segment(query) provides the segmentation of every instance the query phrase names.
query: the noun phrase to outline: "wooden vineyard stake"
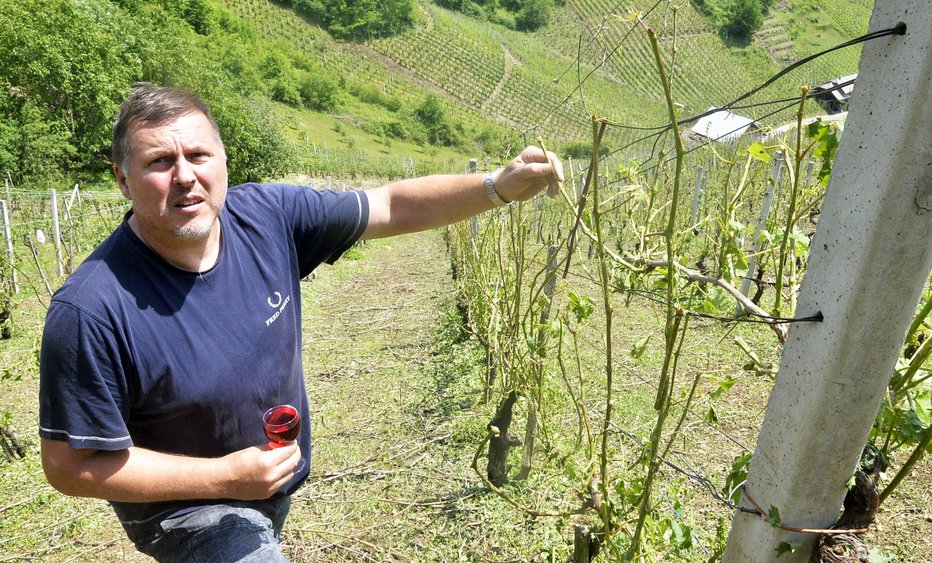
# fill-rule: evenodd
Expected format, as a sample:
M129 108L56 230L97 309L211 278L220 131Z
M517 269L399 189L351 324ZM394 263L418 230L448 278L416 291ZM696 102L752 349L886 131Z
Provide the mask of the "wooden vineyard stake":
M536 344L536 351L539 361L535 363L535 371L533 381L535 388L529 393L527 421L519 479L526 479L532 467L532 460L538 425L538 411L542 398L543 372L543 361L545 357L546 327L549 322L553 295L556 283L557 258L559 245L550 246L543 290L545 303L540 315Z

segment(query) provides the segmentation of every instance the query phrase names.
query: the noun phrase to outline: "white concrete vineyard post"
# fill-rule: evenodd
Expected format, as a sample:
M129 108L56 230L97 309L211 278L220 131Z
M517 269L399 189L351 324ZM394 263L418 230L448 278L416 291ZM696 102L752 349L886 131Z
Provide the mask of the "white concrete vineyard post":
M53 234L59 277L64 277L64 267L62 253L62 245L58 203L57 190L51 189L51 207Z
M697 214L699 205L701 189L703 184L703 174L704 170L702 166L699 166L697 170L697 177L695 185L690 218L689 225L691 228L695 228L697 219Z
M474 259L479 260L478 242L480 227L477 216L473 216L468 219L467 229L470 247L472 250ZM478 169L478 161L475 159L470 159L468 169L468 173L476 173Z
M761 239L762 233L766 227L774 197L775 188L779 183L782 177L782 167L783 157L782 152L777 151L773 160L771 175L771 180L766 187L758 222L755 231L752 247L752 254L748 262L747 272L742 282L740 290L743 295L749 296L752 279L756 278L757 257L761 249ZM735 315L740 316L744 314L744 305L737 304Z
M6 199L0 202L0 212L2 215L5 243L6 241L6 249L8 260L10 281L12 289L14 293L19 293L19 289L17 281L16 270L14 261L15 257L12 238L10 220L10 215Z
M870 24L871 32L893 27L899 22L906 23L906 34L883 37L864 43L857 85L818 226L796 313L802 317L821 311L825 320L820 323L798 323L791 327L745 488L765 512L776 506L783 525L801 528L828 528L834 523L846 492L846 483L855 469L903 343L904 336L932 266L932 118L932 15L927 0L887 0L876 3ZM737 512L724 558L725 562L808 562L816 535L789 532L754 515ZM777 548L784 542L797 547L777 558ZM741 506L752 507L745 495Z

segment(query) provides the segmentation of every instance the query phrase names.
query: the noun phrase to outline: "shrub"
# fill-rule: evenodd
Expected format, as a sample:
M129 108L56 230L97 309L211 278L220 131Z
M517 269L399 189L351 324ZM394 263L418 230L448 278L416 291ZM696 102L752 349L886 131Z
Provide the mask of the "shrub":
M747 41L763 24L763 10L760 0L733 0L727 7L725 11L722 33L729 37L740 40Z
M210 104L213 113L218 122L228 158L228 174L231 185L279 176L285 172L293 155L284 141L268 107L256 101L245 101L239 96L223 96L204 100Z
M523 31L535 31L547 25L550 12L554 4L554 0L435 0L437 4L446 8L460 12L472 17L489 21L511 29ZM561 5L565 5L564 0L559 0Z
M414 24L415 0L357 0L353 3L342 0L288 0L294 10L322 26L338 39L358 39L373 35L395 35L408 29Z
M377 86L369 83L352 83L347 86L350 94L361 101L369 104L381 106L393 112L397 112L402 108L402 103L398 98L384 92Z
M289 79L285 78L281 78L275 81L272 90L272 99L279 102L286 104L293 107L302 107L303 104L302 95L297 85Z
M462 126L452 121L447 114L440 97L432 93L427 95L423 101L415 110L414 114L416 118L426 129L427 139L431 144L440 144L448 146L455 146L461 142L462 134Z
M587 160L591 158L592 150L592 142L579 141L577 142L572 142L566 145L563 150L563 157L568 158ZM599 156L604 157L611 151L611 148L604 142L599 145Z
M298 88L302 99L307 107L319 111L330 111L336 108L337 102L338 84L325 74L307 74L300 82Z
M520 31L535 31L547 25L552 4L551 0L526 0L518 13L516 17L516 29Z

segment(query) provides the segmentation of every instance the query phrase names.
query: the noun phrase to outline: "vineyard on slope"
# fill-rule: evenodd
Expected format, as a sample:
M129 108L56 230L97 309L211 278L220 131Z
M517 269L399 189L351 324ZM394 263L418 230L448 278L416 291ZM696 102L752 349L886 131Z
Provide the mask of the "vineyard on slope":
M253 22L266 39L283 41L351 81L370 84L407 103L413 103L424 88L444 94L471 121L496 120L518 133L541 134L559 144L588 137L588 114L600 115L620 123L639 121L661 122L664 115L663 99L657 94L651 50L645 38L637 35L626 41L637 13L656 29L663 51L669 56L676 36L678 55L674 69L679 85L676 101L692 113L719 106L767 77L788 61L775 59L762 45L728 46L690 2L680 4L674 12L666 2L640 0L632 4L602 0L572 0L554 10L549 25L536 33L518 33L422 2L420 19L412 30L393 37L372 37L357 44L337 42L289 10L260 0L223 0L241 17ZM768 91L769 99L796 96L799 83L812 85L855 72L859 48L854 48L820 58L793 73ZM827 37L847 37L865 27L869 6L862 1L846 0L843 4L809 3ZM792 15L784 5L770 17L761 37L776 33L785 38L794 59L812 52L812 46L795 47ZM781 122L767 115L767 109L749 109L743 112L768 127ZM609 131L612 146L633 138L618 131ZM814 103L807 111L819 113Z
M666 73L671 57L648 25L638 22L652 44L668 109L669 134L641 140L651 146L647 163L598 157L598 149L611 123L592 116L593 155L587 166L573 170L561 198L519 205L450 230L448 240L461 293L466 331L485 349L486 395L492 407L487 436L478 444L473 467L479 478L517 510L531 516L552 516L575 528L574 551L577 562L595 550L606 552L607 560L716 560L724 547L708 514L727 514L736 508L751 455L742 445L744 428L719 423L730 416L721 402L741 378L723 365L696 359L708 343L709 323L729 326L718 343L746 356L745 372L765 379L777 376L769 345L755 350L736 325L757 322L779 347L793 323L819 322L818 317L794 318L796 300L839 133L832 124L804 125L807 90L791 105L799 126L784 137L688 150L680 134L674 94L680 82ZM899 475L908 475L929 444L932 427L932 376L927 365L932 327L932 277L907 334L898 365L865 451L865 465L881 458ZM616 325L636 300L654 304L656 324L636 334L618 334ZM647 379L630 367L652 353L657 371ZM902 482L887 475L882 500ZM687 509L685 498L702 506L698 515ZM698 491L694 498L682 491L688 482ZM710 439L709 428L724 434ZM631 408L648 400L652 407ZM760 95L780 96L769 88Z

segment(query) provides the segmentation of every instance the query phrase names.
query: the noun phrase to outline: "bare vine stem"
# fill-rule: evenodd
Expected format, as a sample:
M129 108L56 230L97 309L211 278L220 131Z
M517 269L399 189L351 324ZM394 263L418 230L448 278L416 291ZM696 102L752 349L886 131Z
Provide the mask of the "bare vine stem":
M674 357L679 328L683 316L674 302L674 293L677 279L675 267L667 267L666 272L666 287L667 297L665 331L665 354L655 402L655 409L658 413L651 439L648 469L639 503L639 511L638 522L625 558L631 560L635 558L640 549L640 540L646 518L650 510L650 499L653 482L660 465L659 457L662 433L672 394L672 380L674 376ZM643 20L639 20L646 31L651 45L665 97L675 151L675 165L672 188L666 226L664 232L666 256L669 265L675 264L674 243L679 195L685 149L677 122L676 109L672 91L672 80L669 76L662 56L656 34Z
M792 186L784 234L778 255L775 296L774 315L778 317L781 311L784 269L787 257L786 255L789 238L796 221L795 213L797 204L800 180L801 163L809 150L802 147L802 135L804 111L809 90L808 86L803 86L802 93L797 113L796 141L793 168Z
M602 427L599 473L599 489L602 499L601 512L606 544L610 539L613 530L611 508L608 491L609 483L609 425L612 417L613 403L612 385L613 381L612 329L613 311L610 288L611 284L607 258L605 252L605 242L600 205L600 197L598 173L599 157L599 149L607 124L593 116L592 122L593 134L593 146L590 173L587 177L587 182L592 182L593 199L592 214L593 225L597 248L598 267L605 319L605 333L604 337L605 357L604 368L606 379L605 413Z

